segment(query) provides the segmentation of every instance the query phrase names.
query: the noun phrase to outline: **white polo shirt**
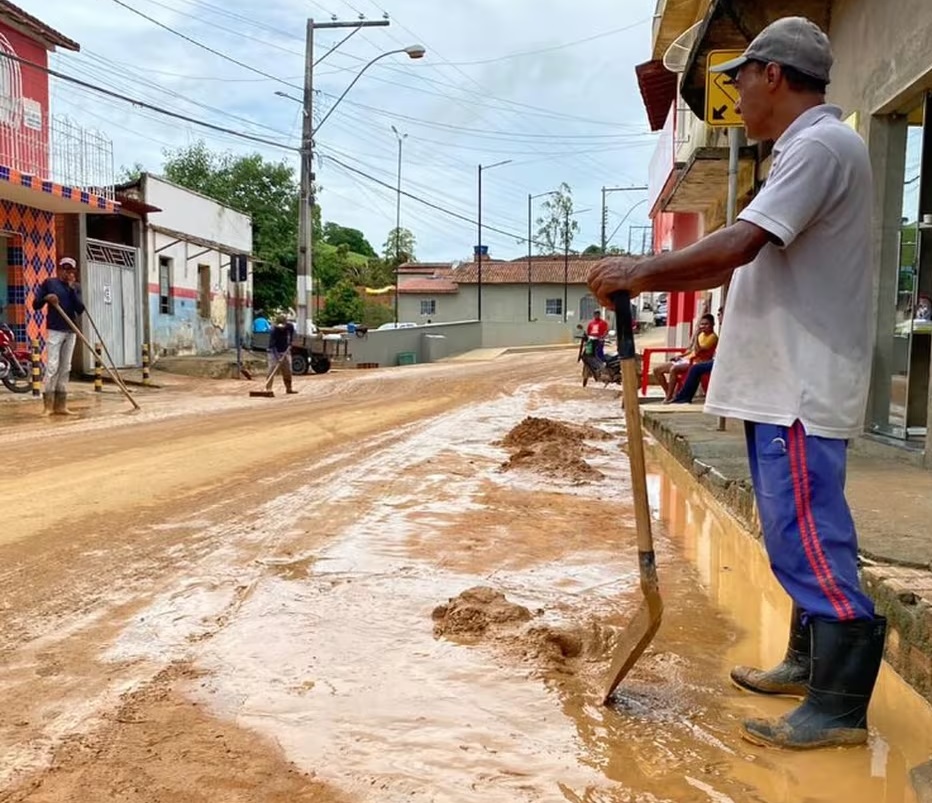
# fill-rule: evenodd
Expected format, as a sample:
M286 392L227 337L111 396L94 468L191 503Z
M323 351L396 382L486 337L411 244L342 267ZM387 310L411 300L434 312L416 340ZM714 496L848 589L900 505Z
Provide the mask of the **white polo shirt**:
M775 144L773 163L766 184L738 218L761 227L780 243L767 244L753 262L735 271L727 299L721 341L717 351L705 412L749 421L789 426L799 419L809 435L845 439L861 434L870 378L873 327L870 249L872 186L868 149L856 132L840 121L841 109L823 104L800 115Z

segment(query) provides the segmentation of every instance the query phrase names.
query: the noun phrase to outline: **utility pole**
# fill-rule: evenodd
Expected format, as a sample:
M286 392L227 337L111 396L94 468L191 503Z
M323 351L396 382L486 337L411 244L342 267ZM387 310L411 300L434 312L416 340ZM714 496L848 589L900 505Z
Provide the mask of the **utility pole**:
M320 29L353 29L348 36L328 52L325 57L360 29L367 27L384 27L390 25L389 19L372 20L336 21L315 24L314 19L308 19L306 29L305 73L302 103L303 107L302 140L300 156L299 221L297 280L297 304L298 330L300 334L309 334L313 324L313 211L315 203L315 177L313 171L313 151L315 130L313 112L314 86L314 31ZM408 54L415 58L423 57L423 48L419 48L419 55ZM353 84L369 65L367 64L357 76ZM342 95L331 109L342 100Z
M402 150L403 142L407 137L407 133L401 136L396 127L392 124L391 129L395 133L398 143L397 188L396 210L395 247L395 264L394 277L395 281L394 302L394 321L397 325L399 318L399 276L400 254L400 226L401 192Z
M567 323L568 287L568 269L569 247L569 219L570 215L568 206L565 210L564 241L564 278L563 311L563 322Z
M532 194L528 192L528 232L527 239L528 251L527 274L527 302L528 322L532 322L532 230L531 226L532 212Z
M298 296L298 330L301 335L310 335L312 326L312 273L313 223L312 219L314 203L313 146L313 93L314 27L313 19L308 19L306 30L306 48L303 102L302 143L300 158L300 186L297 282Z
M618 192L630 192L634 191L639 192L648 191L648 186L616 187L608 187L602 186L602 200L601 253L606 254L608 242L606 237L607 217L607 212L606 197L607 193Z
M478 164L477 209L477 226L478 224L476 252L477 266L478 271L477 280L477 292L478 296L477 307L477 320L482 321L482 175L483 171L512 163L512 159L506 159L490 165Z

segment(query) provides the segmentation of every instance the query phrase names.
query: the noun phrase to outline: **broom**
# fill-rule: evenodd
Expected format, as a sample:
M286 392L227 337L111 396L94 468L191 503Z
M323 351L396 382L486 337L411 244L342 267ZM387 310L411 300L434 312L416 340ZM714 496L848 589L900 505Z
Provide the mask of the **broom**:
M272 389L272 385L276 374L279 370L284 360L289 357L289 353L285 352L275 365L269 374L263 390L251 390L249 393L250 397L274 398L274 393Z

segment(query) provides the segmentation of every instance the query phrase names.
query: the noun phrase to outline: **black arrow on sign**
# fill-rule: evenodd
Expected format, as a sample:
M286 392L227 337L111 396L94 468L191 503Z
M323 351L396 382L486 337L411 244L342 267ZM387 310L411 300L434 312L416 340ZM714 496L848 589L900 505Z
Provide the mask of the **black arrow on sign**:
M728 109L727 105L720 106L722 107L713 108L712 113L712 120L725 120L725 113Z

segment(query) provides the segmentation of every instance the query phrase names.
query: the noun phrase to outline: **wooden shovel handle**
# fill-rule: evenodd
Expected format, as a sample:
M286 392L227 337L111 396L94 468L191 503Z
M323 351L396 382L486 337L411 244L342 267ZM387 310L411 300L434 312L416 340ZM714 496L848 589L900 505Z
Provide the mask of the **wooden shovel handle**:
M648 561L653 564L653 540L651 530L651 520L646 481L646 468L642 424L639 410L637 366L633 329L630 296L625 290L611 296L615 306L617 333L622 375L622 385L627 433L627 449L629 460L636 523L637 543L642 563Z

